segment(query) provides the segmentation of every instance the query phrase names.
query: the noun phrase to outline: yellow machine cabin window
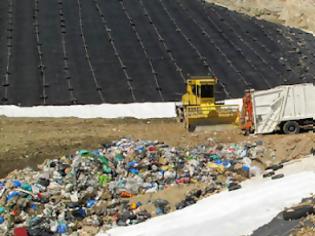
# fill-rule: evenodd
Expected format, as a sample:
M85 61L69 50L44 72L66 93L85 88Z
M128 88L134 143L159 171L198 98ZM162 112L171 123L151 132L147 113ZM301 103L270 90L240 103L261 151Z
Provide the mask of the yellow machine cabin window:
M214 86L212 85L201 85L201 97L204 98L213 98L214 96Z
M212 85L193 85L192 88L192 93L196 96L203 98L213 98L214 96L214 86Z

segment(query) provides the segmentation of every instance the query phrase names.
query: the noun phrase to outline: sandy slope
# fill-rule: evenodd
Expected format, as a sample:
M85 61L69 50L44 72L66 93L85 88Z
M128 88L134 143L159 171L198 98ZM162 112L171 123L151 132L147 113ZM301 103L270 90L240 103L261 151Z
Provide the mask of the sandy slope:
M315 0L251 0L206 0L226 7L232 10L235 10L253 16L270 21L283 24L289 26L298 28L315 33Z

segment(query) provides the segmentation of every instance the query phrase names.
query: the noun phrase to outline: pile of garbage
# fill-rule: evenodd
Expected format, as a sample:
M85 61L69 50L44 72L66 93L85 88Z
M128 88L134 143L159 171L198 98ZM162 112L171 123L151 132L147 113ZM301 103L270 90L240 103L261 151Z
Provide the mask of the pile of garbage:
M133 197L139 194L154 193L173 186L200 183L205 183L207 188L190 192L183 201L178 202L175 209L181 209L196 202L200 198L208 193L227 188L231 191L241 187L240 182L245 179L261 173L260 168L252 164L253 160L264 153L265 149L262 142L257 142L249 144L218 144L211 140L205 145L201 145L191 149L170 147L162 142L154 141L133 140L125 138L108 144L103 144L101 148L92 151L80 150L73 155L52 160L48 160L36 170L29 168L14 171L5 178L0 180L0 235L12 234L17 235L70 235L75 232L85 235L95 234L101 229L107 229L117 226L125 226L142 222L152 217L152 213L143 208L144 203L131 201ZM154 202L156 209L156 215L165 214L170 211L169 203L165 200L160 199Z

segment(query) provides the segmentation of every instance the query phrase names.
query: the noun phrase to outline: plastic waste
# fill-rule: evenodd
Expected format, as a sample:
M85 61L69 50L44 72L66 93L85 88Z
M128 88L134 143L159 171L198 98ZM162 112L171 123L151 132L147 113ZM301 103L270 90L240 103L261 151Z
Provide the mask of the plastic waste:
M80 150L79 153L80 156L86 156L90 154L91 153L87 150Z
M104 164L102 168L104 173L106 174L110 174L112 171L112 169L108 166Z
M128 167L130 168L133 167L137 167L138 163L139 162L133 161L132 161L128 163Z
M85 218L87 214L85 210L85 208L84 210L81 206L80 208L78 208L72 211L73 218L74 217L78 219L82 219Z
M139 170L135 169L136 168L132 168L128 171L132 174L136 174L135 175L139 174Z
M21 186L22 189L27 191L32 192L32 186L31 185L27 183L23 183Z
M111 177L107 175L100 175L98 179L98 183L102 186L103 186L110 182L111 181Z
M61 234L65 234L66 233L68 229L67 225L63 222L62 222L58 224L57 229L57 233Z
M8 200L6 201L9 201L15 197L18 196L20 196L20 193L16 191L13 191L8 194L6 199Z
M243 171L249 172L250 170L250 166L244 165L243 164L243 168L242 166Z
M116 154L115 156L115 160L116 162L120 162L124 160L124 156L123 155L119 153L120 154Z
M104 156L103 155L99 156L99 158L100 162L104 165L108 165L109 164L109 160Z
M97 201L93 199L91 199L87 201L86 206L87 208L91 208L95 205Z
M5 212L5 208L1 206L0 207L0 214L4 213Z
M223 165L219 165L215 163L210 162L210 163L207 164L208 168L212 169L220 173L223 173L224 171L224 166Z
M26 228L24 227L16 227L15 229L14 227L13 235L16 236L28 236L28 233Z
M18 180L12 180L12 185L16 188L17 188L21 187L22 183Z

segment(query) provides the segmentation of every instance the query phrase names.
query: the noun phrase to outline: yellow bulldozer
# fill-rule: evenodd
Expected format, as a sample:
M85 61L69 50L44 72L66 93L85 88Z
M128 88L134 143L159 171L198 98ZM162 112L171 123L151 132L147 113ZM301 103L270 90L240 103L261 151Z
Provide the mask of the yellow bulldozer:
M182 97L182 103L176 106L176 110L177 118L180 122L184 122L186 129L191 132L195 130L196 126L203 125L235 124L236 124L239 116L239 109L238 105L225 105L221 103L216 102L215 95L215 87L218 81L218 79L212 76L190 76L186 82L186 93Z

